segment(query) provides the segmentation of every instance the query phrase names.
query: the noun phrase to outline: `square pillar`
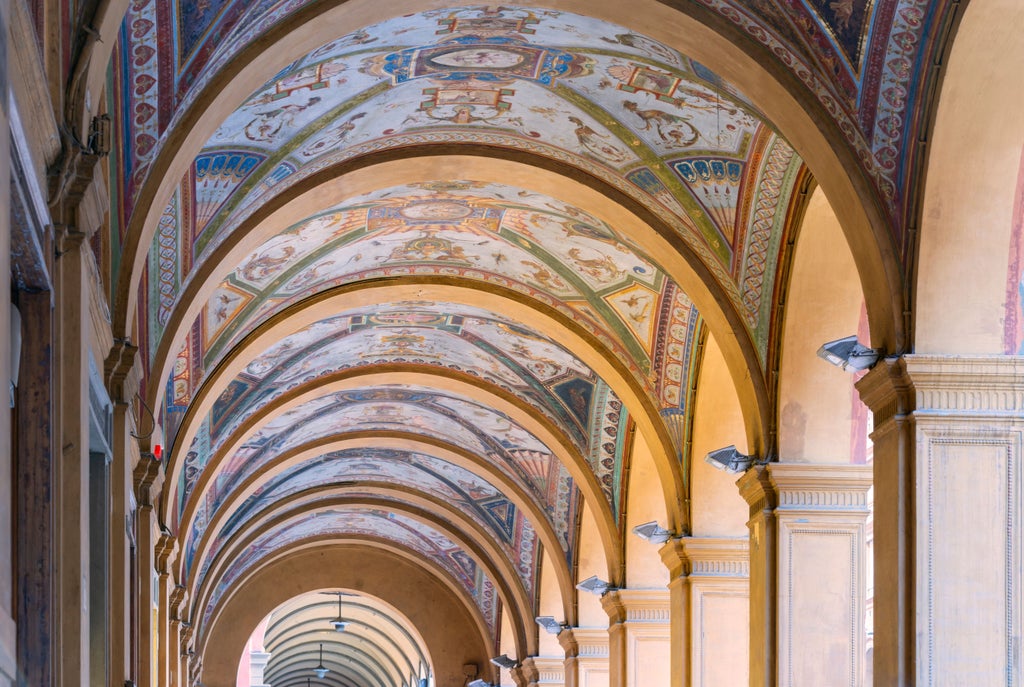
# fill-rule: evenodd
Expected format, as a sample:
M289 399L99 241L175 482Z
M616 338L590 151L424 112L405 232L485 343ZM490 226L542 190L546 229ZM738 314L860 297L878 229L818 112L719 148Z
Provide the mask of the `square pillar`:
M524 659L524 666L528 666L533 677L532 685L548 687L565 687L565 659L560 657L547 657L537 656Z
M796 687L803 685L864 685L865 669L865 578L866 522L869 511L867 493L871 485L871 467L859 465L823 465L775 463L750 469L737 483L751 507L751 684Z
M1021 458L1024 445L1024 361L1019 357L984 357L911 355L882 360L856 386L874 415L875 516L874 520L875 588L874 680L878 685L1022 685L1022 522Z
M566 668L566 686L570 687L570 678L574 680L571 687L610 687L609 668L609 632L603 628L570 628L559 634L559 641L564 645L576 645L576 656L571 660L567 649Z
M668 541L660 551L663 561L669 569L671 578L669 585L671 613L671 684L698 687L714 687L718 685L746 685L749 681L750 600L749 583L749 545L747 539L682 537Z
M671 678L670 671L671 639L670 612L670 590L636 590L624 589L610 591L602 597L602 604L610 618L609 641L609 664L611 684L629 687L643 687L647 685L669 684Z

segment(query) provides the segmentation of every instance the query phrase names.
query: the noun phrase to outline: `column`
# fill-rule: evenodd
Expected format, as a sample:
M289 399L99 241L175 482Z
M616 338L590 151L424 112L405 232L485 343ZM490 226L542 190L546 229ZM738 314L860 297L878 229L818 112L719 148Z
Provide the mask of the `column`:
M249 653L250 667L250 683L251 687L271 687L264 684L264 672L272 654L265 651L254 649Z
M14 586L15 575L12 546L14 530L14 495L10 478L14 464L11 399L14 392L12 381L14 371L10 369L11 352L9 347L10 339L8 335L10 318L10 206L10 127L8 119L8 96L4 91L0 105L0 224L0 328L3 333L0 337L0 420L0 562L0 617L0 685L9 685L16 678L16 638ZM8 42L7 20L8 0L0 0L0 84L7 84Z
M751 684L797 687L804 685L864 685L865 634L864 630L866 521L868 513L867 492L871 485L871 467L858 465L821 465L776 463L750 469L737 483L751 507Z
M668 541L659 552L670 571L670 582L672 642L672 674L670 684L697 687L715 687L719 685L745 685L749 683L750 596L749 587L749 546L748 539L685 537Z
M571 660L567 649L566 668L566 687L609 687L609 632L603 628L570 628L559 634L559 641L564 645L575 646L575 658ZM574 683L570 686L570 679L575 679Z
M177 540L168 532L162 532L155 546L156 570L158 577L157 605L159 609L156 622L159 627L157 653L158 687L174 687L171 680L172 664L178 660L179 648L172 640L171 629L173 614L171 600L175 585L169 570L174 563L177 551Z
M23 349L17 397L17 509L18 587L16 600L17 626L17 663L25 684L50 685L53 680L53 653L55 625L54 596L56 588L54 550L55 511L54 496L54 449L52 379L52 323L51 292L32 293L20 292L19 303L23 325Z
M534 681L528 684L548 687L565 687L566 683L565 676L565 659L557 657L544 657L538 656L525 659L523 663L529 674L534 677Z
M883 360L856 385L874 414L875 521L874 678L878 685L1021 685L1022 499L1020 464L1024 434L1024 362L1021 358L909 355Z
M116 341L104 362L104 381L113 404L111 481L110 556L110 574L109 587L111 595L109 609L111 634L110 655L110 685L123 685L133 679L131 643L132 576L131 551L134 539L134 530L130 524L133 516L131 466L135 461L136 441L130 436L134 428L128 400L131 396L130 388L138 388L137 374L131 374L137 348L125 341Z
M161 539L153 500L158 488L155 484L159 476L159 463L149 454L144 454L134 469L134 482L137 501L135 524L135 539L137 547L137 569L138 581L136 603L136 651L137 661L136 674L139 685L157 687L160 673L158 650L160 635L160 627L154 611L159 592L155 583L157 543Z
M579 683L579 664L578 660L579 650L579 645L575 638L573 628L566 628L556 636L564 651L565 657L563 664L564 669L563 671L565 683L565 687L578 687Z
M635 590L625 589L611 591L602 597L602 603L610 618L609 641L609 663L611 684L629 687L644 687L648 685L670 685L671 628L670 623L670 590Z

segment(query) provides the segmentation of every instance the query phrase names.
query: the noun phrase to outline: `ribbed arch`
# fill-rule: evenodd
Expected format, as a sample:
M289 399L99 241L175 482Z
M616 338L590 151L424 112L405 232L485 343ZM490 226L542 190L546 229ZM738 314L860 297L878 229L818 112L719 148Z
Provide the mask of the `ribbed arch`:
M282 453L242 483L214 515L197 547L193 571L182 575L183 579L192 579L208 555L213 555L214 539L234 512L239 508L271 477L318 456L337 451L381 448L419 452L435 456L472 472L493 484L527 515L547 552L557 552L562 548L541 503L521 485L499 470L483 457L450 444L410 433L395 432L387 434L366 433L332 436L309 442ZM565 619L571 623L575 623L574 583L568 563L563 555L552 555L553 566L558 577Z

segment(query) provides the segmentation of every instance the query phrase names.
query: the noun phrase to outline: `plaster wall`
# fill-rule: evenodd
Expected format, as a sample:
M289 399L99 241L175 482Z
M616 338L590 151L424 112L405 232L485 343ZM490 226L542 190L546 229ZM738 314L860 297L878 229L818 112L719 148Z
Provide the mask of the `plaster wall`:
M649 445L640 433L634 433L632 456L629 471L626 523L626 586L630 589L643 589L647 588L664 590L669 581L668 572L658 553L659 547L631 534L632 527L651 521L658 521L663 527L667 525L663 499L660 498L661 490L658 476Z
M1024 138L1024 90L1009 85L1019 83L1024 54L1019 28L1024 22L1024 5L1014 0L993 0L969 3L957 33L944 78L931 143L921 220L915 311L915 353L998 354L1003 352L1003 322L1007 285L1007 251L1010 244L1014 199ZM1009 276L1017 284L1020 274Z
M609 582L609 568L601 543L596 523L590 505L583 503L579 543L579 556L577 581L581 581L595 575ZM608 617L601 604L600 599L597 595L582 591L577 593L578 603L578 627L593 627L608 628Z
M692 498L693 536L747 536L748 507L735 487L736 476L717 470L708 464L704 458L708 452L734 444L741 453L748 450L744 441L742 411L721 352L715 339L709 335L705 347L696 400L693 434Z
M812 194L798 235L787 300L781 352L778 423L780 460L788 462L850 463L850 442L839 440L849 435L852 418L855 376L818 358L815 351L824 343L857 333L863 298L855 265L836 216L820 188Z

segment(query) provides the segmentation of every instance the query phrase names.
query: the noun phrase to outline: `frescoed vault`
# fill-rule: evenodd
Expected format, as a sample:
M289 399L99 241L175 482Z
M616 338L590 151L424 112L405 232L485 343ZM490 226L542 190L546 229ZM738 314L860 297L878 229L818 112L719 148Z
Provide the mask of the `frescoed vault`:
M529 620L540 601L540 568L553 563L568 622L576 612L572 580L580 560L586 517L608 577L622 576L631 450L645 446L658 472L669 526L690 532L691 447L698 368L706 342L714 337L751 419L744 418L751 450L774 450L771 423L787 251L813 181L807 168L814 157L737 87L679 49L675 26L633 31L629 10L599 2L590 17L547 7L469 5L426 9L402 0L360 23L330 3L285 0L131 3L115 47L108 92L116 121L112 195L116 313L133 312L136 322L116 322L140 348L139 397L167 442L159 517L176 541L175 577L191 594L187 611L204 630L230 588L283 550L311 539L349 536L416 553L460 588L495 640L502 603ZM835 129L879 206L892 215L894 255L902 250L902 149L915 134L919 76L908 58L932 17L921 0L784 3L695 0L686 12L719 17L765 47L819 108L815 125ZM299 26L319 37L286 45L276 41ZM243 69L245 89L219 90Z

